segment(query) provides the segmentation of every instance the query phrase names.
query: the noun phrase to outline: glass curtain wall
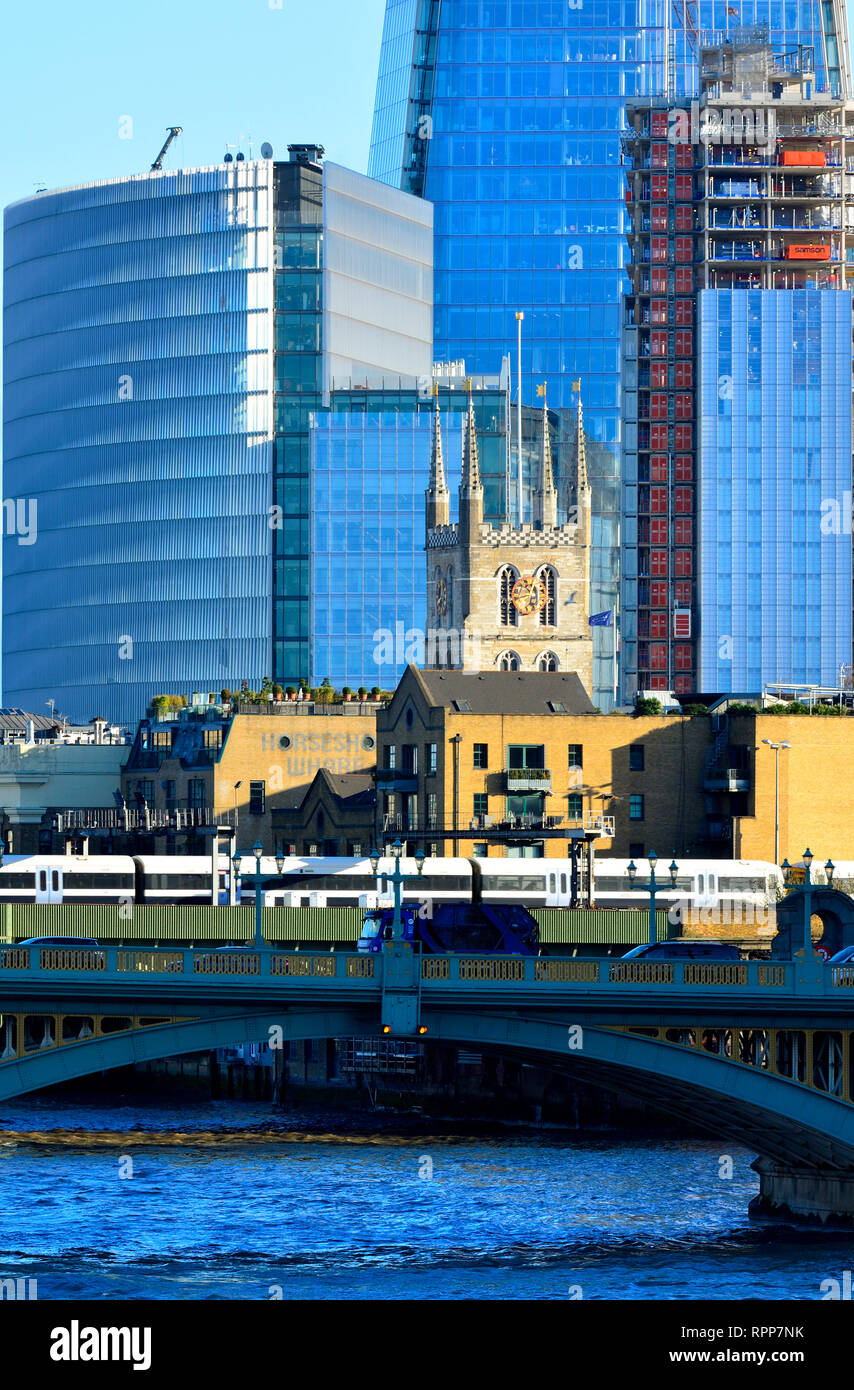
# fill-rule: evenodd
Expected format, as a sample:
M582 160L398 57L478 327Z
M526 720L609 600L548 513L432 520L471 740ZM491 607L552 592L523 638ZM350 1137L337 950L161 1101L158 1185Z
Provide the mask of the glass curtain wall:
M85 721L97 714L134 725L156 692L207 692L263 676L269 663L271 386L270 165L242 160L229 166L164 172L39 194L10 206L5 213L4 350L4 497L12 500L23 524L4 528L3 681L5 702L40 712L50 700L69 718Z
M274 165L275 211L275 426L273 496L275 524L273 531L273 679L283 685L297 684L307 676L310 666L310 546L309 523L310 461L309 428L311 416L321 405L322 373L321 341L323 242L322 228L323 168L293 162Z
M700 575L702 616L699 688L706 691L757 692L773 681L837 685L841 666L850 663L852 620L851 478L852 292L711 290L699 295L700 351Z
M435 204L435 355L466 360L470 370L482 370L510 350L516 367L517 310L523 312L522 399L533 403L536 386L547 380L549 405L564 412L560 439L571 440L580 382L595 506L592 611L615 605L618 579L620 414L619 409L620 295L626 287L625 203L620 164L624 101L632 95L695 93L697 36L703 30L765 23L774 42L813 42L824 78L820 0L748 0L736 4L689 0L401 0L388 0L379 71L370 165L372 175L422 194ZM609 635L597 631L596 700L607 707L612 680Z

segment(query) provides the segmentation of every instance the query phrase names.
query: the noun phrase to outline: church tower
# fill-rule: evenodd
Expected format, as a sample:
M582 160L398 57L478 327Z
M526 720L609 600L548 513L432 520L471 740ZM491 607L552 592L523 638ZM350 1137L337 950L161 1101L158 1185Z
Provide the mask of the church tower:
M575 433L576 466L572 498L565 521L558 523L558 497L553 468L551 426L544 394L537 486L532 497L533 521L515 527L506 519L499 528L483 521L483 488L480 474L474 405L471 392L464 422L458 523L451 526L442 454L441 423L437 401L434 419L429 488L426 495L426 532L428 609L426 665L468 670L557 670L577 673L588 692L592 689L593 641L588 623L591 538L591 492L588 478L582 404L579 399Z

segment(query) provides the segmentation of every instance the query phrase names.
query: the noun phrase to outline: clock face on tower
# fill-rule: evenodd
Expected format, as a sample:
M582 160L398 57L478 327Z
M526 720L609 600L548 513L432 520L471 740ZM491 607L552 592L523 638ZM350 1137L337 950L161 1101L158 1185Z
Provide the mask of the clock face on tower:
M532 576L521 576L515 583L511 592L511 601L518 612L524 616L541 610L546 601L546 589L543 583Z
M440 577L436 582L435 605L437 614L443 616L446 614L448 605L448 597L447 584L445 579Z

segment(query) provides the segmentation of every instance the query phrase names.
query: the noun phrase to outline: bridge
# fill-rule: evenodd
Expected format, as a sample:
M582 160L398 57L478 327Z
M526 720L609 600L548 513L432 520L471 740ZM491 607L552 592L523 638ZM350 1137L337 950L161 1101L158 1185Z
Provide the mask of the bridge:
M608 960L553 957L426 955L404 941L386 941L380 954L273 949L209 950L8 946L0 948L0 1100L95 1072L185 1053L256 1041L267 1043L382 1033L469 1047L571 1072L580 1079L633 1096L756 1152L761 1192L751 1205L754 1215L815 1222L854 1223L854 966L829 967L804 948L785 959L732 962Z

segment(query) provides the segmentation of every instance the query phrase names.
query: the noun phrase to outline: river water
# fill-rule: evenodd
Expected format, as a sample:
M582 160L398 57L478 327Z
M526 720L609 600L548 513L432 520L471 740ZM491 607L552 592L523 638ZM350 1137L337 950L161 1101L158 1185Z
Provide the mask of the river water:
M822 1299L821 1282L854 1267L854 1238L773 1231L747 1221L747 1203L758 1187L750 1153L711 1142L655 1138L576 1137L548 1131L483 1138L463 1134L327 1134L311 1120L312 1132L299 1130L268 1106L195 1100L179 1107L148 1100L114 1104L25 1099L0 1105L0 1278L36 1279L39 1299L547 1299Z

